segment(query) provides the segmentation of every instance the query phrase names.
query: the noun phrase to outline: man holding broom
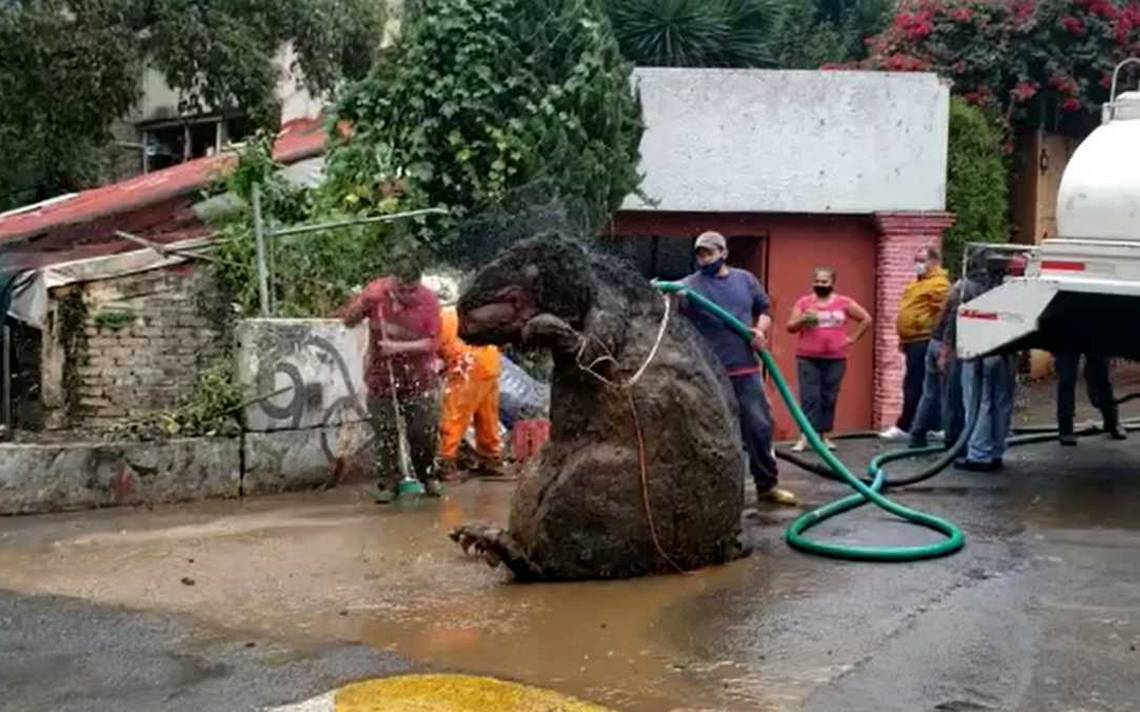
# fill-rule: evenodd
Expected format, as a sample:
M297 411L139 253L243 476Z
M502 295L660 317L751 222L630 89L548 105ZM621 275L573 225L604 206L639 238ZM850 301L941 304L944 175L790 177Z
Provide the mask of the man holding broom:
M368 391L368 407L375 435L376 463L378 482L376 501L385 504L394 501L400 481L400 419L405 430L413 477L421 481L428 496L441 496L442 488L433 466L437 448L439 413L437 358L441 325L439 300L433 291L421 283L422 266L417 258L410 256L399 260L391 275L374 280L341 311L345 326L353 327L367 318L369 325L369 347L365 359L365 381Z

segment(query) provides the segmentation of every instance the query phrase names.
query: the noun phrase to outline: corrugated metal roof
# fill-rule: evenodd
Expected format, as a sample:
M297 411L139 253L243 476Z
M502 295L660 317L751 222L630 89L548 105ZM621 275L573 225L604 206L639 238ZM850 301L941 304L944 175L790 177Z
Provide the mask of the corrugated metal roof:
M80 192L66 199L46 201L33 209L16 211L0 218L0 243L39 234L59 227L83 223L100 218L128 212L202 189L236 158L231 153L190 161L121 182ZM325 137L322 118L294 120L285 125L278 134L274 149L274 160L288 164L320 154L324 151Z

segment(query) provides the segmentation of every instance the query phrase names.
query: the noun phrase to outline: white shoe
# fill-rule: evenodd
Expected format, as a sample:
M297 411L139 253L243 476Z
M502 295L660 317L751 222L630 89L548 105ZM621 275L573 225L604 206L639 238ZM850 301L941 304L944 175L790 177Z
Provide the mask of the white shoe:
M945 439L945 432L940 430L941 431L931 431L927 434L929 439L940 440L940 441Z
M802 453L806 448L807 444L805 438L800 438L793 446L791 449L793 453Z
M896 426L892 426L892 427L882 432L879 436L881 439L894 441L903 440L909 438L909 434Z

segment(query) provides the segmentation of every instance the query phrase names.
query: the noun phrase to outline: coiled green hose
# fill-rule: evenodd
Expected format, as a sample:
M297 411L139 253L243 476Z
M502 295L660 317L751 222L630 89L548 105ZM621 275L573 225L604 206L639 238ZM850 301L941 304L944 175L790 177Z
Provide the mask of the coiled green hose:
M914 450L889 453L876 458L872 466L875 478L869 486L855 476L824 444L801 410L786 381L770 355L761 349L758 354L771 375L780 395L796 423L813 449L842 480L855 489L856 493L804 514L793 522L786 532L786 539L789 545L801 551L838 559L884 562L904 562L935 558L955 553L964 546L965 539L958 527L947 520L903 506L880 494L886 475L881 466L890 461L927 452ZM905 520L944 534L946 539L929 545L899 547L850 546L813 541L804 536L806 531L830 518L862 506L869 502ZM678 283L654 281L654 285L664 293L681 293L693 304L719 318L741 337L751 342L753 338L752 330L712 301Z

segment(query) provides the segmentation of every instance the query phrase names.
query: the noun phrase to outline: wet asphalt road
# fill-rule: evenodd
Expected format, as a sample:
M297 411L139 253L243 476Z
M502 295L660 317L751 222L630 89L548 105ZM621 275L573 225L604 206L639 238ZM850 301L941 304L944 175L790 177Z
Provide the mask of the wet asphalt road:
M394 647L415 665L498 675L567 692L622 710L1105 710L1140 709L1140 437L1125 443L1092 440L1071 451L1049 443L1012 451L1005 472L987 475L950 472L898 495L901 502L955 520L967 534L967 548L949 559L896 566L839 562L797 554L783 544L783 530L798 511L766 508L745 518L757 551L745 561L694 575L604 584L518 586L454 551L442 532L458 521L503 517L510 486L469 482L432 510L380 514L354 489L253 501L244 505L203 504L145 512L104 512L0 520L0 588L20 592L0 595L0 710L241 710L303 699L346 681L404 669L408 663L383 649ZM913 544L935 536L865 507L812 531L814 536L862 543ZM786 470L785 481L814 507L845 493L840 486ZM846 443L841 454L849 462L865 462L873 446ZM177 583L186 570L199 578L195 588Z
M0 592L0 710L7 712L82 712L92 711L143 712L165 711L254 710L314 696L347 681L408 671L409 663L395 655L360 645L335 644L303 648L253 635L245 637L208 630L183 617L127 611L58 597L27 597Z

